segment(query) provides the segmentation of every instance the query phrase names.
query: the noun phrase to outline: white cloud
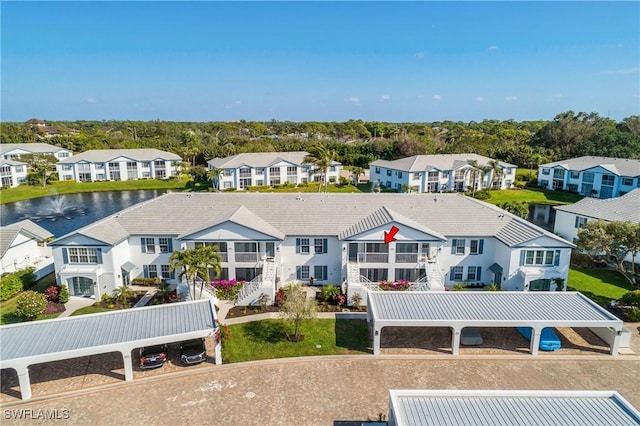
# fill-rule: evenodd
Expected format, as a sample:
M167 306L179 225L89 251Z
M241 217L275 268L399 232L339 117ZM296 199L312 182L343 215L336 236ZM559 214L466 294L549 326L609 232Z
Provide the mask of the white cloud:
M504 100L509 101L514 101L518 99L517 96L506 96L505 95Z
M240 105L242 102L239 100L237 100L234 102L236 105Z
M423 52L419 52L414 54L414 58L419 59L423 59L425 57L425 53Z
M87 103L94 104L98 102L97 99L93 98L87 98L86 101Z
M358 104L360 100L359 99L358 97L351 97L347 100L350 102L356 104Z
M491 52L491 51L495 51L499 50L499 47L494 45L487 47L487 50Z
M560 98L563 97L563 94L561 93L558 93L554 94L555 99L556 98Z
M626 68L622 69L606 71L605 71L597 73L599 75L623 75L636 74L640 72L640 68Z
M437 94L435 96L434 94L432 98L435 100L441 100L441 95Z
M481 102L485 100L485 98L481 96L479 96L475 98L476 101Z
M381 98L382 101L388 101L390 98L390 96L388 95L382 95Z

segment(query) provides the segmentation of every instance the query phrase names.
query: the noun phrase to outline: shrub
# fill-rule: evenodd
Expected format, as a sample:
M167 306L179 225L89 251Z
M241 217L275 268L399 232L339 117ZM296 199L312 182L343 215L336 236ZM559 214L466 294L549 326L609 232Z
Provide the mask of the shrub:
M32 320L43 313L47 305L47 300L44 294L38 293L34 291L26 291L18 296L16 307L16 315L28 320Z
M351 183L349 179L343 176L339 176L339 185L344 186L349 185Z
M328 284L330 285L323 286L318 296L320 301L334 302L341 293L341 289L333 284Z
M266 308L268 304L270 299L268 295L264 293L261 293L258 298L258 303L260 306L262 310L266 310Z
M485 290L488 291L501 291L501 290L500 286L495 284L490 284L492 285L485 286Z
M58 295L59 298L58 302L64 304L68 302L70 297L68 289L68 287L64 284L60 286L59 297Z
M231 192L236 191L236 188L232 187L228 188L227 188L222 191L226 192Z
M113 298L108 294L107 293L103 293L101 296L101 301L107 303L108 303L112 302Z
M354 293L351 298L351 305L356 307L360 306L360 305L362 301L362 295L359 293Z
M230 280L215 280L211 282L211 286L215 289L216 293L216 297L220 299L227 300L235 300L239 293L245 282L246 281L238 281L235 279Z
M462 283L457 283L453 286L452 290L455 291L461 291L465 290L465 285Z
M131 282L131 285L148 286L154 286L158 284L160 280L157 278L152 278L136 277L138 278L134 278Z
M11 274L0 279L0 301L8 300L9 299L23 290L23 286L22 282L19 277L15 274Z
M60 289L58 286L54 285L49 287L44 291L44 294L48 302L51 302L58 303L59 299L59 295Z
M639 307L640 309L640 290L634 290L628 292L621 297L620 300L621 303L628 306Z
M629 322L640 322L640 308L636 307L633 307L626 310L626 316Z
M286 299L286 293L284 287L280 287L282 288L279 288L275 296L275 306L280 307L285 303Z
M379 283L380 290L385 291L404 291L408 289L411 283L407 280L400 280L391 282L384 280Z
M489 189L487 188L480 190L475 193L475 198L479 200L487 200L491 198L491 194Z
M43 313L46 314L52 314L64 312L65 308L63 304L59 303L51 302L47 302L45 309Z

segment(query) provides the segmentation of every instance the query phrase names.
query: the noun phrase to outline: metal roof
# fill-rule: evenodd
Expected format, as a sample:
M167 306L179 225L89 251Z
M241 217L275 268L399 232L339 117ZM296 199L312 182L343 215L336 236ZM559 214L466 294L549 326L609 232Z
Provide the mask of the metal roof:
M479 326L507 326L530 325L536 321L551 326L582 326L597 325L622 326L622 321L591 301L579 292L393 292L368 292L369 302L374 320L386 325L419 326L439 326L457 323Z
M477 161L480 165L486 165L494 159L472 153L464 153L461 154L417 155L396 160L391 161L385 160L377 160L371 163L371 166L377 166L401 171L412 172L435 170L439 170L443 171L450 170L454 170L465 166L469 166L468 161L473 160ZM516 167L515 165L499 161L499 165L504 168L507 167Z
M11 224L0 228L0 258L4 256L18 234L23 233L28 237L36 239L38 241L44 241L54 236L50 232L31 221L27 219L22 221Z
M215 168L224 169L233 169L241 167L254 167L264 168L283 161L299 166L304 165L304 158L310 153L303 151L294 151L290 152L272 152L250 153L243 153L223 158L216 158L208 161L207 163ZM339 165L342 163L333 160L332 165Z
M609 171L620 176L634 177L640 175L640 160L636 159L617 158L589 156L583 156L554 162L550 163L542 164L538 167L545 167L550 168L558 166L562 167L568 170L582 171L600 166Z
M640 188L637 188L620 197L605 199L585 198L572 205L560 206L554 207L556 210L608 221L630 221L636 223L640 223Z
M390 425L404 426L475 425L524 425L528 426L569 425L581 426L620 425L640 425L640 413L615 391L529 391L507 390L498 391L480 390L463 391L459 390L390 390Z
M65 159L60 160L58 164L71 164L83 161L88 162L107 162L114 159L122 157L138 161L168 160L177 161L181 161L181 157L173 153L152 148L146 148L144 149L115 149L89 150Z
M118 225L118 238L127 235L182 235L227 220L242 206L271 226L286 236L338 236L349 231L354 226L384 207L394 210L390 217L401 217L445 237L492 237L500 233L500 238L509 246L525 243L539 237L546 237L556 240L559 246L573 248L573 244L493 205L458 194L381 194L243 193L169 193L138 204L75 232L98 240L107 241Z
M175 303L150 307L134 308L110 312L0 326L0 364L3 368L12 367L11 363L34 363L116 351L128 344L134 348L153 344L168 343L186 338L204 337L216 327L214 308L209 300Z

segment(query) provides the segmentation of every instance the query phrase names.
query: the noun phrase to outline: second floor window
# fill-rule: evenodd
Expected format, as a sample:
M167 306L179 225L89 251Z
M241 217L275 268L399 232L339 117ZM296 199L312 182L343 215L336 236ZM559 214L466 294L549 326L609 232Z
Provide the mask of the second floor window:
M327 253L327 239L325 238L315 238L314 241L314 250L315 254L322 254Z
M612 186L614 185L615 177L614 175L603 175L602 178L602 185Z
M392 171L391 170L387 170L387 176L391 176L392 175Z
M560 250L523 250L521 260L521 264L527 266L555 266L559 265Z
M167 253L171 251L172 251L171 244L171 242L169 238L159 238L159 245L160 253Z
M575 221L575 225L574 223L575 228L583 228L587 223L587 218L585 217L576 216Z
M550 173L550 169L546 168L543 168L542 171L542 175L549 175Z
M481 240L470 240L470 254L482 254L483 250L484 240L480 239Z
M310 252L310 239L308 238L296 238L296 253L307 254L311 253Z
M147 238L143 237L142 239L141 237L141 249L143 253L155 253L155 239L153 238Z
M451 254L464 254L465 252L465 240L463 239L453 239L452 242L452 249Z
M101 249L91 248L67 248L63 253L65 263L88 264L101 264L102 262Z

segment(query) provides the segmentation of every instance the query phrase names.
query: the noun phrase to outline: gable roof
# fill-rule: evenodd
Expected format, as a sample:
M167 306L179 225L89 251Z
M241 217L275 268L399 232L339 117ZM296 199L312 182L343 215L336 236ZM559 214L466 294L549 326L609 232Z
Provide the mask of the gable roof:
M383 207L375 211L368 216L341 233L338 236L339 239L346 239L362 233L388 224L394 222L412 228L416 230L436 237L446 242L446 237L414 221L403 216L383 205Z
M22 150L31 153L46 153L62 151L71 151L57 146L56 146L45 143L2 143L0 146L0 154L4 155L9 152L16 150Z
M640 188L637 188L620 197L605 199L585 198L574 204L554 207L556 210L608 221L630 221L636 223L640 223Z
M114 245L127 238L131 234L117 221L115 216L111 216L99 221L78 230L62 236L58 238L50 244L51 246L64 245L66 240L72 236L80 235L106 244L107 245Z
M438 235L449 237L491 237L500 233L503 242L511 247L543 236L554 239L562 246L573 247L571 243L495 206L458 194L382 194L244 193L168 193L154 199L143 202L61 238L79 234L98 239L106 239L117 231L121 236L132 235L177 235L190 234L213 224L220 223L233 217L244 224L249 223L253 229L266 231L264 225L253 223L251 217L256 216L266 223L272 233L274 229L287 236L346 236L349 229L384 207L387 209L377 214L381 217L370 219L371 225L389 219L403 222ZM244 206L249 213L238 209ZM506 227L513 222L512 228Z
M232 222L240 225L260 232L273 237L283 240L286 235L249 210L245 206L241 206L225 219L217 219L213 222L197 228L187 233L183 234L178 237L180 239L186 238L196 233L226 222Z
M215 158L207 162L210 166L221 169L233 169L245 166L256 168L263 168L268 167L279 162L284 161L295 165L300 166L304 163L304 158L310 153L303 151L293 151L291 152L272 152L250 153L243 153L228 157L222 158ZM341 163L334 161L331 165L340 165Z
M0 165L19 166L23 165L27 165L27 163L19 161L11 160L0 159Z
M371 163L372 166L388 168L401 171L412 172L435 170L454 170L469 165L467 160L475 160L481 165L486 165L494 159L472 153L466 154L450 154L428 155L417 155L396 160L391 161L385 160L378 160ZM516 167L515 165L499 161L500 167Z
M36 239L38 241L44 241L54 236L50 232L31 221L27 219L0 228L0 258L4 256L17 236L21 233L30 238Z
M158 159L177 161L181 161L181 157L173 153L152 148L146 148L144 149L114 149L90 150L59 161L59 164L71 164L83 161L90 162L107 162L114 159L122 157L137 161L152 161Z
M625 176L634 177L640 175L640 160L636 159L615 158L607 157L585 156L543 164L538 167L546 167L550 168L559 166L568 170L581 171L600 166L611 172L620 176Z

